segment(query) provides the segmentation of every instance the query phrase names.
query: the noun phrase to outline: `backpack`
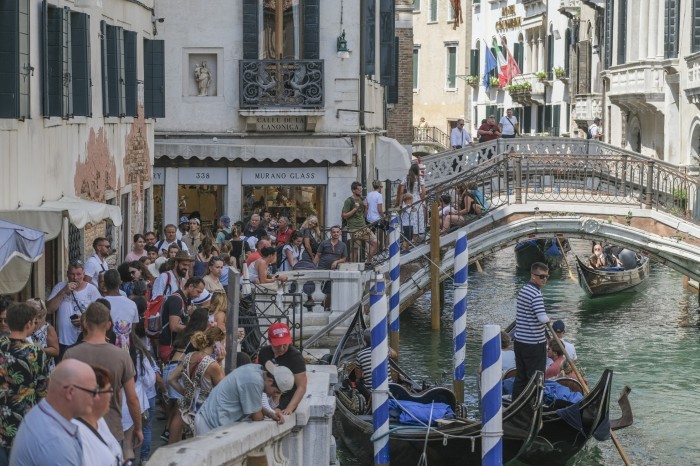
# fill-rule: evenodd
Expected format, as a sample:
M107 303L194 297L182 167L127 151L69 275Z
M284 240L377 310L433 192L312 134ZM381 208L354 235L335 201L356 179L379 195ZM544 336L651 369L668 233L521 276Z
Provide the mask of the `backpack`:
M160 240L156 245L157 250L159 255L160 253L161 248L165 242L165 240ZM177 239L176 242L177 245L181 251L184 250L182 241L179 239Z
M277 246L276 250L277 258L276 264L277 270L279 270L287 259L287 258L283 251L284 245L280 246Z
M224 241L229 241L233 239L233 236L231 232L227 232L225 229L221 231L223 234Z
M590 125L592 126L588 128L587 132L587 136L586 139L592 139L593 137L591 132L591 128L594 125Z
M147 308L144 314L144 327L147 335L152 338L158 338L160 335L163 329L161 314L161 308L166 298L165 294L158 296L154 299L148 302ZM170 273L167 273L167 281L165 291L169 293L171 288L170 283Z

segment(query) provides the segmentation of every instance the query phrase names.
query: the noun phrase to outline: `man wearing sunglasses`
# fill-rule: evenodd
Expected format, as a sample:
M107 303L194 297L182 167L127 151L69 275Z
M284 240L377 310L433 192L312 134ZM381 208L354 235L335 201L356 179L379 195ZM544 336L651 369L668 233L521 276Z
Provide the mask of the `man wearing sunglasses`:
M516 362L517 375L513 386L513 400L517 397L537 371L546 372L547 342L545 334L545 329L550 317L546 315L541 287L544 287L549 277L549 271L548 266L542 263L536 262L531 267L531 274L530 281L522 287L517 297L516 321L514 350Z

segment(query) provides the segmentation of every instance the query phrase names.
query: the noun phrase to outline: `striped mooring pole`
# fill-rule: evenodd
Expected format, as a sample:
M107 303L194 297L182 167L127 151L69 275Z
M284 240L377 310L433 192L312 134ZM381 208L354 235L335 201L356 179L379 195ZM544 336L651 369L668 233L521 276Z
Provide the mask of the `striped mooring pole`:
M387 303L385 292L385 283L382 273L377 273L375 282L370 292L371 356L372 374L372 401L374 437L374 466L389 465L390 458L389 451L389 424L388 391L389 385L388 374Z
M466 318L467 302L468 280L468 245L466 231L459 231L457 238L455 248L454 278L453 331L454 350L453 359L454 368L453 387L453 391L459 403L464 403L464 397L465 355L466 353Z
M481 378L482 396L482 466L499 466L503 465L502 440L502 388L501 384L502 374L500 326L496 325L484 325L482 348L482 371Z
M400 285L400 227L397 213L393 212L391 217L389 233L389 263L390 271L389 275L391 283L389 305L390 346L398 355L399 349L399 331L400 293L399 295Z

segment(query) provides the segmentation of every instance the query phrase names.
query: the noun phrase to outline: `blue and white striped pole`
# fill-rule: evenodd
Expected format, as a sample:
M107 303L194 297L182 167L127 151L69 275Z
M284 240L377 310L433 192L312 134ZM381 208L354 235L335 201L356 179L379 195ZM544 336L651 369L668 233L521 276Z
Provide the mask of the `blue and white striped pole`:
M378 272L375 283L370 292L371 355L372 373L372 399L374 438L374 466L389 465L389 420L388 397L388 353L387 324L387 302L385 292L385 282L382 274Z
M457 400L460 404L464 402L464 387L465 365L466 343L466 321L468 278L468 245L466 231L459 231L457 237L455 248L454 277L453 320L453 330L454 352L453 359L454 369L453 390Z
M499 466L503 465L502 440L502 388L501 384L502 374L500 326L496 325L485 325L483 333L482 354L482 372L481 376L482 400L482 466Z
M390 340L390 346L398 356L399 348L399 331L400 293L399 295L400 285L400 228L398 216L395 211L391 217L389 233L389 261L391 286L389 304Z

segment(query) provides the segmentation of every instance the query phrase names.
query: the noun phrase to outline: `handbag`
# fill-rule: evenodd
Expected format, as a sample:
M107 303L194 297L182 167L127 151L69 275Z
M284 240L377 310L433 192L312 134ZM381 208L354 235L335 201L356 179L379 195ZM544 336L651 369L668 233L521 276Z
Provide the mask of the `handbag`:
M252 287L249 279L249 275L248 266L243 261L242 263L241 272L242 276L241 289L241 294L245 296L252 294Z

